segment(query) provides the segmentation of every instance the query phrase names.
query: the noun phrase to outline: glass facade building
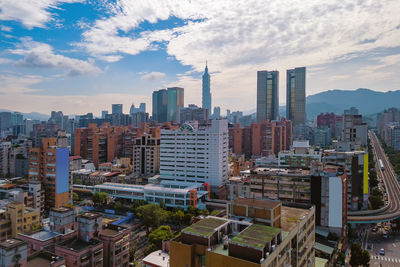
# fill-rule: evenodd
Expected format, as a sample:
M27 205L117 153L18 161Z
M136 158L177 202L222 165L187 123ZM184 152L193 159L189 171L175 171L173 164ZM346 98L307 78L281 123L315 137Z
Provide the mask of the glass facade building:
M257 74L257 121L261 122L265 120L277 120L279 113L279 71L258 71Z
M306 119L306 109L305 111L306 105L305 101L306 93L305 95L306 83L306 67L301 67L299 68L291 69L287 70L287 92L286 99L287 97L286 104L286 116L288 120L292 120L294 125L304 124Z

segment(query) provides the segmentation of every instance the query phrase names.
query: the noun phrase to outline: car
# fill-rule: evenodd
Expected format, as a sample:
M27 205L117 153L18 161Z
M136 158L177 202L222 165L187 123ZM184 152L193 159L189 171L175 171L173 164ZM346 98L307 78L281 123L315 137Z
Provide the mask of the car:
M389 237L387 233L385 231L383 234L383 238L387 239Z
M390 231L391 227L387 225L383 228L385 229L383 230Z
M379 222L378 224L377 224L378 229L379 228L383 225Z
M381 254L379 255L385 255L385 249L383 248L381 248L379 253Z
M373 229L372 227L372 232L377 232L377 228L375 226Z

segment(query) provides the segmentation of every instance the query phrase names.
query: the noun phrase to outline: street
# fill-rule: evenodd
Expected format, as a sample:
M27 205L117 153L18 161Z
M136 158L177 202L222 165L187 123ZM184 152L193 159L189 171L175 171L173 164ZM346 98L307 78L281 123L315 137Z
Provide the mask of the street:
M371 256L370 266L376 266L389 267L400 266L400 233L393 233L386 239L382 237L382 231L373 232L369 229L367 236L367 243L366 247ZM385 255L380 255L380 249L384 247Z

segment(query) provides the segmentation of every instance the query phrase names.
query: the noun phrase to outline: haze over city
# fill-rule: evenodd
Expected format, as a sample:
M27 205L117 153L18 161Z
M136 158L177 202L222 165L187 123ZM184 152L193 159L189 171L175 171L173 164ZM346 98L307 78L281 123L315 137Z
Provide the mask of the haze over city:
M243 110L255 110L257 70L280 70L280 103L285 104L286 84L285 70L301 66L307 66L307 95L331 89L353 90L360 87L381 91L399 90L400 34L399 0L368 1L249 1L101 1L59 0L27 1L1 0L0 8L0 108L25 112L35 111L48 114L52 110L61 110L66 114L80 114L91 112L98 116L101 110L110 108L110 103L123 103L125 113L132 103L146 102L151 111L151 95L154 90L174 86L185 88L185 104L201 104L201 77L207 59L211 78L211 91L214 105L222 109Z

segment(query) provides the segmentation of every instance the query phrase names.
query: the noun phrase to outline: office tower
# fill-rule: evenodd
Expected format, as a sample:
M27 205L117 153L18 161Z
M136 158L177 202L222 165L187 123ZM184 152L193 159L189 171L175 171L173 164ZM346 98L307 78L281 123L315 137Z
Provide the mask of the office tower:
M305 94L306 86L306 67L301 67L299 68L291 69L287 70L287 80L286 111L286 115L287 119L292 121L294 126L300 124L304 124L306 119L306 92Z
M11 112L0 112L0 131L5 130L7 130L12 126L11 121Z
M160 179L165 180L184 182L210 183L212 191L216 191L226 182L228 173L228 124L226 120L212 120L210 126L199 127L197 121L190 124L184 124L180 129L174 130L161 129L160 164Z
M70 200L69 192L70 194L69 185L70 185L69 178L69 152L68 148L61 148L57 147L57 138L42 138L42 147L31 148L29 152L29 179L43 182L46 186L45 204L46 208L66 206Z
M108 116L108 111L107 110L103 110L101 114L102 114L102 119L105 119L106 117L107 114Z
M112 114L123 114L123 105L121 104L112 104Z
M139 137L135 139L133 147L133 157L132 161L133 169L133 174L134 174L140 177L147 176L155 175L159 172L160 164L160 130L159 128L151 134L146 133Z
M215 106L217 107L214 107L213 115L213 119L220 119L221 117L221 110L219 106Z
M173 87L171 88L163 89L153 92L153 106L152 119L161 123L169 121L170 122L179 122L179 108L184 107L184 89L177 87Z
M140 103L139 110L142 112L146 112L146 103Z
M264 120L276 120L279 114L279 71L258 71L257 74L257 121L261 122Z
M210 76L208 72L208 67L206 62L206 64L205 71L202 77L202 108L204 108L208 110L208 115L212 114L211 113L211 101L210 82Z
M144 112L143 112L139 111L141 112L136 112L131 115L131 125L134 127L140 127L142 123L147 123L149 120L149 114Z
M23 116L22 114L18 112L15 112L11 114L11 124L12 126L21 125L23 124Z
M152 101L152 120L155 121L162 123L167 121L167 111L168 99L167 90L165 89L160 89L162 90L155 91L153 92Z
M179 108L183 107L184 105L184 88L177 87L167 88L168 99L167 112L167 120L171 122L178 122L179 120Z
M179 121L181 124L188 121L197 121L200 123L198 124L203 124L208 123L209 119L209 114L208 110L204 108L200 108L196 105L190 103L188 107L183 107L179 109Z

